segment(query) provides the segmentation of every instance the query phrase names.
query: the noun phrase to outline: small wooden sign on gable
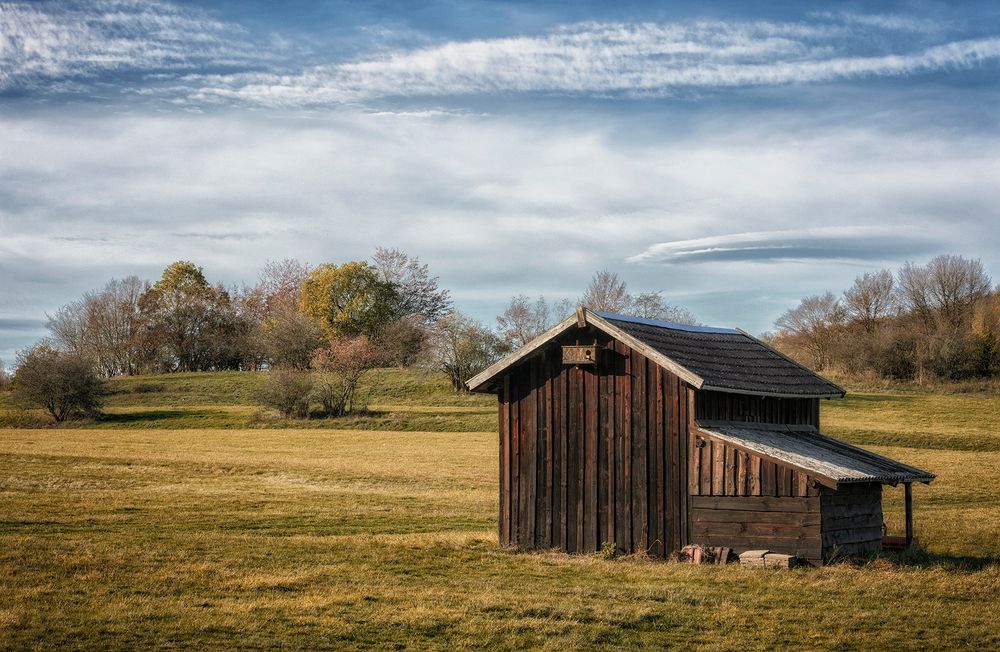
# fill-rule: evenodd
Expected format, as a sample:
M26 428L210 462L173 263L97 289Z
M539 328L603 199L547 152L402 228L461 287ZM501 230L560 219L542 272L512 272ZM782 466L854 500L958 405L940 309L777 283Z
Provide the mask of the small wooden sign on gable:
M596 345L562 345L562 363L565 365L591 365L596 364L597 354L597 349Z

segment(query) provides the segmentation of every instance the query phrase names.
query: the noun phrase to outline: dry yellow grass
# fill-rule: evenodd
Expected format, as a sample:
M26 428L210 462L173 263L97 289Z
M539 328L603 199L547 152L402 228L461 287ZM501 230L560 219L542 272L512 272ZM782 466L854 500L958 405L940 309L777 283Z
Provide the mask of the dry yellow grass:
M918 533L928 554L908 564L890 561L781 572L657 563L637 558L611 561L552 553L513 554L496 548L496 433L227 428L223 429L0 429L0 648L159 648L196 647L364 648L369 647L552 649L683 646L707 649L764 648L913 649L1000 646L1000 634L991 605L1000 603L1000 490L996 489L1000 452L907 446L871 448L938 473L938 482L915 490ZM910 407L925 433L949 432L947 403L930 402ZM881 404L878 400L823 412L828 427L847 429ZM992 438L991 426L956 417L955 427L974 440ZM893 526L901 527L900 490L887 489L887 513ZM879 427L894 423L894 438L905 439L906 412L879 418Z

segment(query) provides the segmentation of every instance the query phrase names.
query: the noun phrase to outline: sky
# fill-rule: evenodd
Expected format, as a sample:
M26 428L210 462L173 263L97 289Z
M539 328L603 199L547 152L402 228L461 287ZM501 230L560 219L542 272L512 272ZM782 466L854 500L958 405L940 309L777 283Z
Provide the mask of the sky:
M633 291L658 291L705 323L762 332L804 295L843 290L862 272L951 253L981 258L994 279L1000 275L1000 3L618 2L306 2L93 0L86 2L0 2L0 361L45 335L45 315L112 278L134 274L154 280L172 260L192 260L215 282L253 283L265 261L295 258L312 264L367 259L378 246L400 248L429 264L460 309L489 324L513 294L576 299L597 269L616 270Z

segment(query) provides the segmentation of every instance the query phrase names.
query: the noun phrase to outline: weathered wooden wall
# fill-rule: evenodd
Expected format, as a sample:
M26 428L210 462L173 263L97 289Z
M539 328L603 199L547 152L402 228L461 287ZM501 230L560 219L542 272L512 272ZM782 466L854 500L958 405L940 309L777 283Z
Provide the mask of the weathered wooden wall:
M810 476L793 468L776 463L709 438L702 439L694 436L690 459L690 495L697 496L813 497L821 495L819 486Z
M763 549L795 555L817 564L822 563L821 498L822 488L807 474L711 439L696 437L692 426L692 453L689 460L691 483L691 541L707 545L724 545L738 550ZM819 419L818 400L751 396L710 391L695 392L695 416L700 421L743 421L817 426Z
M808 497L736 496L694 496L691 500L692 541L706 545L731 547L738 552L754 549L763 549L795 555L818 565L822 562L821 515L821 499L819 495Z
M883 517L882 506L882 485L875 483L841 485L837 491L823 488L820 496L822 515L822 537L824 556L828 559L838 556L867 555L881 551L881 544Z
M572 552L598 551L606 543L614 543L619 552L645 551L654 556L664 556L687 543L687 511L688 385L675 376L624 345L596 331L584 331L546 348L541 355L513 368L504 378L500 396L500 540L503 545L530 548L559 548ZM590 344L596 341L601 351L596 365L563 366L559 344Z

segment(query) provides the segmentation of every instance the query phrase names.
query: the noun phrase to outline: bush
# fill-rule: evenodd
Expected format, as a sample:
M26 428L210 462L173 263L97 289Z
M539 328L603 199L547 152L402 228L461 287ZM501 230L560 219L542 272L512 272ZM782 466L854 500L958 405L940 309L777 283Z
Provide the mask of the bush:
M104 383L97 375L88 361L78 354L61 352L44 345L40 345L19 356L18 365L13 380L14 400L23 406L44 408L58 423L76 414L98 415L106 390Z
M289 369L277 369L269 372L267 379L258 394L258 400L264 405L275 409L282 413L286 418L304 418L308 416L310 398L313 388L313 380L307 372Z
M365 335L355 337L346 337L333 339L328 345L317 350L312 359L312 366L321 374L316 397L323 407L324 413L330 416L339 416L350 413L365 403L358 395L358 388L365 373L383 363L385 356L381 349Z

